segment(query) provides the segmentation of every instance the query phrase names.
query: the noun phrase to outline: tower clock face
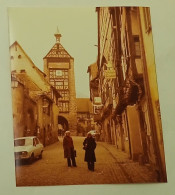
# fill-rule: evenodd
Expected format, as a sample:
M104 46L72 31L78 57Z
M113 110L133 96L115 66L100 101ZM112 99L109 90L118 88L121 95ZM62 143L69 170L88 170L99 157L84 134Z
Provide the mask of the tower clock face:
M62 76L63 74L62 70L56 70L56 76Z

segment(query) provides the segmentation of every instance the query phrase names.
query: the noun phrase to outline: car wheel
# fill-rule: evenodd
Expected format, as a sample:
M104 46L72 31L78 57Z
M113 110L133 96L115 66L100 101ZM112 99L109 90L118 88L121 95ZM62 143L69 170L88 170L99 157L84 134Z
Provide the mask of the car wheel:
M32 164L34 160L34 155L33 152L29 160L29 163Z
M43 151L42 150L39 156L39 159L42 159L42 155Z

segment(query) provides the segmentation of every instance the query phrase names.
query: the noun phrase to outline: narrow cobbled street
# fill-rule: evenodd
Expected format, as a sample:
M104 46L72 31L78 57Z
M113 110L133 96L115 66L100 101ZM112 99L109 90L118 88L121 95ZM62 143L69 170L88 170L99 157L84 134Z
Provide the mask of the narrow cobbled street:
M97 162L95 164L95 170L96 171L92 172L87 169L87 165L84 161L84 151L82 148L83 137L73 137L75 149L77 150L77 155L76 159L77 163L77 167L67 167L67 163L63 156L62 138L59 138L59 142L52 145L46 147L43 153L43 157L41 160L37 160L31 164L24 163L20 165L16 164L16 176L17 186L37 186L64 185L87 184L110 184L133 183L147 183L156 182L156 174L150 170L149 166L141 165L140 166L138 162L134 162L128 159L126 153L120 151L115 148L115 146L105 143L101 142L97 142L96 155Z

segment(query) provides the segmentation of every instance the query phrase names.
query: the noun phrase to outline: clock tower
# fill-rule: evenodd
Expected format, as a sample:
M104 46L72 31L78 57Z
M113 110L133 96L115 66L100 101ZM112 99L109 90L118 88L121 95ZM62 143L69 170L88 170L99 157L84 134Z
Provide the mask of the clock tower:
M49 82L51 84L56 88L61 96L59 100L59 108L58 125L63 127L65 131L69 130L72 132L76 132L77 128L77 114L76 95L75 86L74 65L74 58L70 56L70 55L61 44L60 41L61 35L57 28L57 32L53 35L56 37L56 42L47 55L43 58L44 62L44 73L46 74L46 78Z

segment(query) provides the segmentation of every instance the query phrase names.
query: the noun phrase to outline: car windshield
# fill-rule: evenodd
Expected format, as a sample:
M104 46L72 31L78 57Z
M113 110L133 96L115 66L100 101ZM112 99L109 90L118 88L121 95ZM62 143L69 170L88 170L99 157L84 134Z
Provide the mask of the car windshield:
M17 146L26 146L34 144L33 143L32 139L28 138L24 139L20 139L14 140L14 145Z

